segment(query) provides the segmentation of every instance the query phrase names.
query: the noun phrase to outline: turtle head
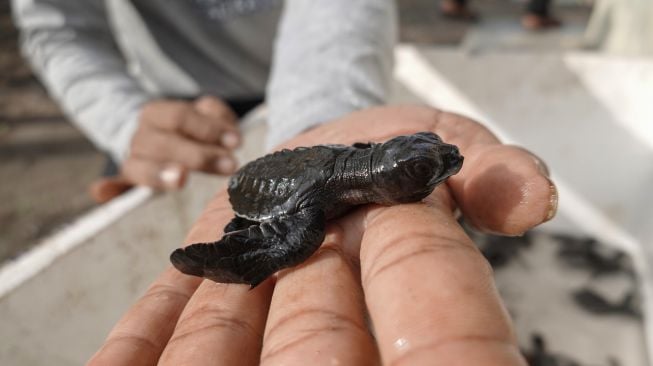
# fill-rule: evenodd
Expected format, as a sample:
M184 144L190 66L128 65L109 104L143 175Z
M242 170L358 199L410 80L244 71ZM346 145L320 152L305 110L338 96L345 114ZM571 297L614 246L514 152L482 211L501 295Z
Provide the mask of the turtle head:
M396 137L380 145L374 153L372 164L372 177L376 193L382 197L388 204L414 202L418 201L429 195L437 185L458 172L462 168L463 158L456 146L444 143L436 134L428 132L421 132L416 134Z

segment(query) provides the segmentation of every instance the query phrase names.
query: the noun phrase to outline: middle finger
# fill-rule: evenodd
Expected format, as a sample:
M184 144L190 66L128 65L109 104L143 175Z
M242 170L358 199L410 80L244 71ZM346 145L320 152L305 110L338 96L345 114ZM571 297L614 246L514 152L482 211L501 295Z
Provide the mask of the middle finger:
M228 174L233 172L236 167L236 161L228 150L216 145L210 145L191 140L185 137L154 128L145 127L138 130L131 147L131 152L134 157L164 163L177 163L191 170L198 170L210 173L217 173Z
M345 232L338 224L333 224L329 228L325 241L320 250L305 263L298 267L280 273L272 299L261 358L261 365L373 365L378 363L378 352L366 325L365 318L364 302L359 281L359 271L351 257L358 253L346 253L344 248L349 246L343 243L352 231ZM360 241L360 237L350 239Z

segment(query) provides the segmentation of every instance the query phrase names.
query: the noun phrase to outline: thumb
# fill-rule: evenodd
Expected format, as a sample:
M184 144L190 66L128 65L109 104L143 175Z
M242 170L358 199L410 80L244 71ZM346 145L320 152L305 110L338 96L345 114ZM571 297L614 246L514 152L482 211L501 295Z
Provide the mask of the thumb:
M106 177L95 180L89 187L88 193L94 201L99 204L105 203L127 191L133 187L132 183L122 177Z

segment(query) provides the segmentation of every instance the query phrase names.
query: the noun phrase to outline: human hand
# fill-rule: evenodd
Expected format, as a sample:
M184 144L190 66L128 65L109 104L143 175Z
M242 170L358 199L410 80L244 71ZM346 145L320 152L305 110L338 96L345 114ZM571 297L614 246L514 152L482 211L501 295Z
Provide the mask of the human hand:
M193 102L174 100L154 100L144 105L141 111L138 128L132 139L130 154L121 166L120 176L103 178L94 183L91 188L91 195L98 202L106 202L135 185L143 185L162 190L173 190L183 186L187 172L193 170L219 174L231 174L236 168L236 161L232 154L234 149L240 144L240 134L236 125L236 116L226 104L216 97L204 96Z
M384 141L394 136L423 131L436 131L446 142L458 145L466 159L463 169L438 188L424 202L386 207L368 205L328 224L325 243L309 260L299 266L281 271L251 291L247 285L222 284L183 275L170 266L113 329L102 347L90 361L89 365L177 365L234 364L365 365L384 364L405 365L526 365L517 347L510 320L494 287L491 268L455 220L454 211L457 206L476 227L497 233L517 235L553 217L557 196L540 160L521 148L503 145L486 129L464 117L420 107L387 107L366 110L318 127L292 140L286 147L330 143L349 144L358 141ZM187 237L186 243L214 241L216 232L233 217L224 189L210 203Z

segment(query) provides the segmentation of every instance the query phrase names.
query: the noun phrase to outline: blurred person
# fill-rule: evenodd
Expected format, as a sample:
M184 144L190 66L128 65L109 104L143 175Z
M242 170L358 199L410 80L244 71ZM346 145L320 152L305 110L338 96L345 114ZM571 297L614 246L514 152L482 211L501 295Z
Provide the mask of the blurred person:
M560 26L560 21L550 15L551 0L528 0L525 13L522 17L521 22L524 28L530 30L540 30L548 28ZM478 19L477 13L469 9L468 0L443 0L440 4L442 14L450 18L466 21L474 21Z
M445 17L457 20L468 21L474 21L478 20L478 15L474 11L470 9L468 5L469 1L467 0L444 0L440 2L440 11Z
M440 2L440 10L442 14L446 17L457 20L468 21L476 21L478 18L477 14L468 7L468 0L444 0Z
M485 127L465 117L425 107L392 106L365 109L307 131L280 147L289 148L326 143L350 144L357 141L384 141L394 136L429 130L459 147L466 160L462 170L439 187L422 202L392 206L366 205L328 224L324 245L303 264L279 272L251 290L248 285L225 284L186 275L169 266L116 324L88 365L323 365L526 365L516 343L515 330L496 289L489 264L456 221L457 208L477 229L506 235L517 235L553 217L558 197L543 162L522 148L503 144ZM223 227L233 217L224 188L209 204L187 236L186 243L215 241L217 227ZM509 172L503 169L507 160L510 164Z
M160 189L176 189L183 185L187 170L196 170L217 174L230 174L238 167L232 152L241 142L237 119L265 98L269 111L268 146L273 146L310 127L368 106L384 104L389 91L393 48L396 37L396 8L392 0L328 1L288 0L283 3L277 0L195 0L164 2L153 0L114 1L94 0L12 0L12 12L21 33L22 50L51 95L71 119L101 150L106 151L119 166L120 175L99 181L91 191L97 200L106 201L137 183Z
M521 21L524 28L531 30L541 30L549 28L559 27L562 23L560 21L552 16L550 10L551 4L551 0L529 0L526 7L526 12L522 17Z

